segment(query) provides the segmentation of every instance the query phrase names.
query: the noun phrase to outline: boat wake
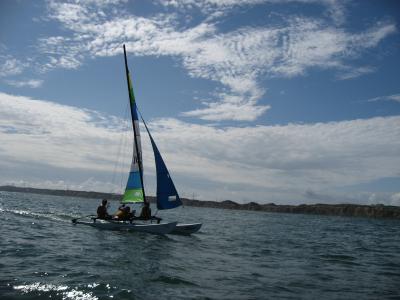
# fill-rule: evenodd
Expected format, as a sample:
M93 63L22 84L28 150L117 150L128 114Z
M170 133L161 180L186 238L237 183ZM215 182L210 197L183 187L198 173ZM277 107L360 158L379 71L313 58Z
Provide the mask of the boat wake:
M30 210L11 209L1 208L0 206L0 213L10 213L14 215L30 218L39 219L46 219L61 222L70 222L70 219L75 215L69 214L63 214L52 212L42 212L44 213L29 211Z
M26 295L33 294L37 294L48 293L50 297L52 296L62 296L62 299L81 300L97 300L99 297L94 296L92 292L84 292L75 288L70 288L65 285L61 285L47 284L38 282L33 284L23 285L19 285L13 286L13 289L21 292Z

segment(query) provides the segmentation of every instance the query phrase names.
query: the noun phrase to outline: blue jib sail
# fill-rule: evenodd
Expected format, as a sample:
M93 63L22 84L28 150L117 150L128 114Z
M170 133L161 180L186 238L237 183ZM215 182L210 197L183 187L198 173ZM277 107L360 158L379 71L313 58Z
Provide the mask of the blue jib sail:
M142 117L143 123L149 135L151 142L154 154L156 167L157 179L157 207L159 210L170 209L180 206L182 202L179 197L178 193L171 178L167 168L157 147L153 139L145 122Z

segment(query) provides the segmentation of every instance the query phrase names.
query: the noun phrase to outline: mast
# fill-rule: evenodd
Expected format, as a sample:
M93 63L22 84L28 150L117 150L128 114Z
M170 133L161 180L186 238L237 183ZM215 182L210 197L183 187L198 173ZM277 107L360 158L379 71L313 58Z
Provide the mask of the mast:
M136 105L132 87L131 86L127 61L126 51L125 44L123 46L124 52L125 68L127 81L129 100L131 112L132 123L134 135L134 140L135 148L138 160L139 169L140 177L142 185L143 199L144 203L146 203L147 202L145 194L143 176L142 158L138 146L137 135L135 124L135 119L133 113L134 109L136 109ZM135 104L135 107L133 107L133 104Z

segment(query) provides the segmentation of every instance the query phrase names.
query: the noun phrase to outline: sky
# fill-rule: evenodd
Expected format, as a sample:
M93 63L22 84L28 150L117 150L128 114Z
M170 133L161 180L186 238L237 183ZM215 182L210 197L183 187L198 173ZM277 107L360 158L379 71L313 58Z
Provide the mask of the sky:
M287 204L314 203L348 203L400 205L400 3L395 0L368 1L330 0L97 0L45 1L5 0L0 2L0 185L86 190L121 193L124 189L131 159L132 137L122 45L126 45L137 103L164 158L180 196L206 200ZM150 143L142 128L145 186L148 194L155 194L155 167Z

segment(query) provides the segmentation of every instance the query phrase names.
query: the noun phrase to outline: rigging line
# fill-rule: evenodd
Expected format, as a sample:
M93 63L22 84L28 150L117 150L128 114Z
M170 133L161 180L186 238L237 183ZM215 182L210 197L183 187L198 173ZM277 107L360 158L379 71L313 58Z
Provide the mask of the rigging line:
M116 171L117 173L118 171L118 167L120 163L120 160L122 160L121 156L122 154L123 148L123 144L125 140L126 128L127 126L125 125L125 129L123 126L122 131L122 132L120 136L120 142L119 146L117 159L115 167ZM125 108L124 117L122 123L123 124L126 124L127 115L128 111L128 105L126 105Z
M142 114L137 105L136 106L137 112L138 112L143 123L143 126L144 124L148 137L149 135L150 143L152 139L152 138L148 129L146 122L145 122ZM158 211L158 209L157 209L154 215L155 217Z
M112 183L113 186L115 182L116 184L116 174L121 154L122 149L121 149L124 137L125 131L125 129L120 135L119 143L118 146L117 159L115 162L113 170L113 174L111 183ZM125 124L126 115L127 117L128 103L125 108L124 117L123 119Z
M143 124L144 122L145 124L144 119L140 110L139 109L138 105L136 105L136 108L143 122Z
M124 138L124 131L123 129L120 135L119 145L118 146L117 159L114 166L113 176L112 183L114 184L116 181L116 175L119 163L121 158L121 154L122 146ZM125 110L124 120L125 119L127 107Z
M123 154L121 158L120 171L121 176L120 177L120 185L121 191L123 188L124 180L126 183L127 179L123 174L126 174L126 172L123 172L124 170L125 165L129 164L128 163L124 161L124 154L128 153L127 152L128 141L132 140L130 139L132 138L128 138L131 134L132 136L132 132L129 127L130 127L130 123L128 120L128 115L125 120L125 126L126 124L124 137L122 148L122 154Z
M125 147L127 139L126 135L128 134L129 130L129 124L127 120L128 118L127 114L128 110L128 104L126 107L123 123L123 125L125 125L122 130L121 141L119 152L118 159L116 166L116 177L118 172L118 177L116 178L115 183L118 187L118 180L119 182L119 191L123 193L123 187L122 183L123 177L122 172L123 166L125 162L124 161Z
M147 124L144 120L143 116L140 111L137 105L136 106L137 110L145 127L149 137L150 139L150 134L148 129Z
M124 160L126 152L126 145L128 140L128 136L130 133L129 126L130 124L128 120L128 115L129 105L127 104L123 122L124 126L123 131L123 138L121 146L121 153L117 171L119 175L118 180L119 178L119 186L121 191L123 191L123 186L124 174L123 176L124 166L125 166L127 162L125 161Z
M142 115L141 111L140 111L138 106L136 103L136 109L139 114L144 126L145 126L147 134L149 135L147 128L147 126ZM143 182L142 183L144 188L144 178L143 179ZM144 177L144 173L143 172L143 177Z

